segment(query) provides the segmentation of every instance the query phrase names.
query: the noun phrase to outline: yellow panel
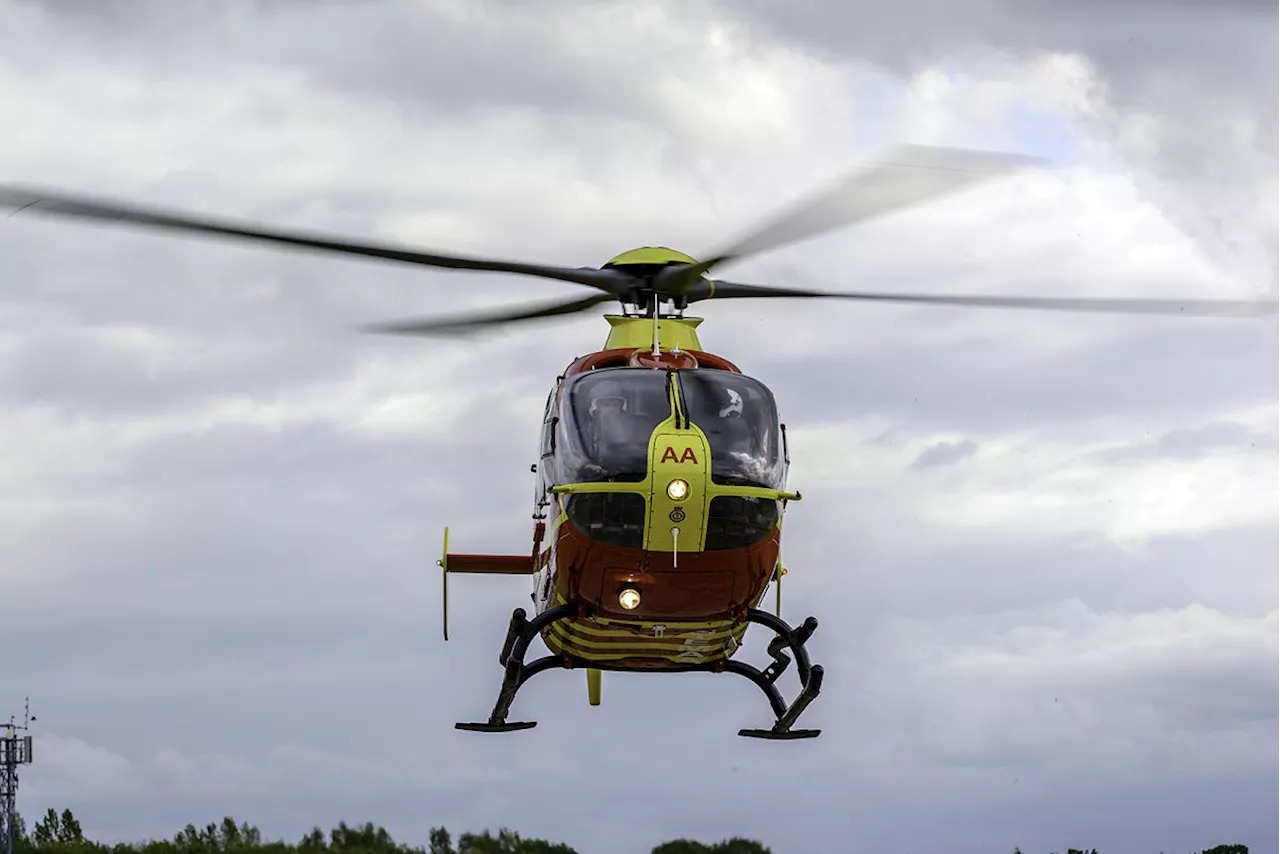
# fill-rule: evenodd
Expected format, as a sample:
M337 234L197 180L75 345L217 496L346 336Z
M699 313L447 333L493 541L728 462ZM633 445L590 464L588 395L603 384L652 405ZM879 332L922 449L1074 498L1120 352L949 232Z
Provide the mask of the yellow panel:
M608 261L605 266L650 265L663 265L671 263L696 264L697 260L684 253L665 247L648 246L629 250L618 255Z
M670 553L700 551L704 544L707 503L707 487L710 481L710 454L704 434L695 427L678 431L668 428L655 433L650 449L651 457L650 463L652 491L649 503L649 524L645 539L645 548ZM687 483L687 494L679 499L670 498L668 486L677 479ZM672 528L678 529L678 536L672 534Z
M619 315L605 315L605 319L610 323L611 329L603 349L652 349L654 340L654 323L652 318L634 317ZM704 321L701 317L667 318L659 318L658 331L660 349L669 351L675 349L686 350L703 350L695 330Z
M599 669L589 668L587 672L588 693L589 703L592 707L601 705L601 693L602 673Z

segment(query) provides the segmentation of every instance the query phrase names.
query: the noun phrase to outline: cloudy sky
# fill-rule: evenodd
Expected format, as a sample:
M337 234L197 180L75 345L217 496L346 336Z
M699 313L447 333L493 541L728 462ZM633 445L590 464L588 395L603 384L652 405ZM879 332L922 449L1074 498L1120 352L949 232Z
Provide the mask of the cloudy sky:
M784 617L822 621L811 646L828 679L806 719L823 737L793 744L744 740L735 731L771 720L757 689L736 677L605 675L603 707L588 708L581 673L547 673L521 692L513 714L540 727L504 737L455 732L453 722L487 715L501 674L494 660L511 608L529 604L524 579L463 578L452 584L451 642L441 641L437 558L444 524L458 551L525 551L538 420L549 384L569 360L602 344L607 327L591 315L447 343L356 335L356 323L573 295L575 287L510 277L449 273L18 216L0 220L0 626L5 714L32 696L39 762L22 773L21 812L69 807L103 841L159 837L230 814L277 838L366 819L421 845L432 825L460 831L508 826L600 854L639 854L665 838L758 837L779 853L851 851L1188 851L1230 842L1277 851L1277 322L1066 315L879 305L703 304L703 343L773 386L792 439L792 485L805 493L788 515ZM1275 4L1115 2L571 3L0 0L0 177L446 250L587 266L644 243L703 253L894 141L970 146L1043 156L1047 168L744 261L725 277L803 287L1069 295L1264 297L1275 292L1277 259L1277 25ZM759 662L766 637L751 633L743 656Z

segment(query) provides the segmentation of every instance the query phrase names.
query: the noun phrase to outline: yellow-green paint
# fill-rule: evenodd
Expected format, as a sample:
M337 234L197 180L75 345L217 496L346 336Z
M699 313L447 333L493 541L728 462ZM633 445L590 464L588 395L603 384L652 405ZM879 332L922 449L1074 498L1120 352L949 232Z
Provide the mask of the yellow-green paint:
M587 668L588 699L591 706L599 706L601 702L602 671L594 668Z
M648 523L644 544L646 549L671 553L701 551L704 545L707 513L707 487L710 483L710 456L707 440L700 429L692 427L679 430L668 428L654 433L650 444L650 466L652 490L648 498ZM688 483L688 494L680 500L673 500L668 493L670 483L677 478ZM678 507L683 518L677 521L670 517Z
M646 501L646 530L642 548L670 553L701 551L705 545L707 516L711 500L720 496L752 497L783 502L784 511L787 502L800 500L801 495L765 487L714 484L711 477L711 454L705 434L695 425L677 428L677 416L680 406L677 386L673 383L669 400L672 413L655 427L649 442L649 468L642 482L588 482L550 486L548 492L559 497L557 518L551 527L552 532L568 519L564 509L564 497L574 494L610 493L631 493L641 495ZM681 501L671 500L666 489L674 478L684 479L689 485L688 495ZM677 524L669 516L678 504L685 517ZM672 527L679 527L680 535L673 537ZM785 513L780 513L778 528ZM681 382L677 372L674 383Z
M449 528L445 525L441 560L437 561L442 570L442 624L444 640L448 641L448 613L447 609L448 591L447 587Z
M679 622L636 620L631 621L617 620L596 616L588 620L579 620L573 630L587 641L635 637L637 629L644 635L643 640L650 641L661 646L662 641L668 641L681 632L694 631L713 640L723 640L742 627L727 620L713 621L683 621ZM657 639L653 632L654 626L661 626L665 631L662 639ZM676 635L666 633L675 631Z
M740 647L749 625L744 621L733 627L727 620L714 623L661 623L665 631L661 640L652 635L653 624L647 621L624 622L612 621L625 631L612 633L631 641L623 645L593 641L588 631L590 621L578 620L568 627L561 623L554 623L544 640L553 653L567 652L583 660L601 662L641 656L654 657L687 663L700 663L718 659Z
M695 331L702 318L660 318L656 327L652 318L640 318L612 315L605 315L611 327L605 348L653 349L656 335L659 350L702 350ZM668 247L647 246L631 249L610 259L603 267L660 266L671 264L694 265L698 263L695 258Z
M558 513L545 534L549 541L553 537L560 527L568 521L567 511L564 506L563 500L559 500L556 506Z
M654 431L649 448L651 490L647 505L648 513L644 548L670 553L701 551L704 545L708 507L707 487L711 484L711 464L709 444L702 430L689 422L677 389L673 383L670 402L674 416ZM679 499L673 499L668 490L674 480L682 480L688 485L687 494ZM676 424L684 419L686 426L678 430ZM684 518L672 518L673 513Z
M673 263L686 264L698 264L695 258L667 247L649 246L636 248L622 253L609 260L604 266L651 265L661 265Z
M652 349L655 335L655 325L652 318L634 317L619 315L604 315L611 327L604 349ZM673 318L674 317L659 318L656 329L660 350L702 350L696 331L697 326L703 322L703 318L695 317Z
M637 656L657 657L683 663L698 663L722 658L739 647L748 628L748 623L722 619L716 620L665 621L616 619L597 616L586 619L553 623L544 640L553 654L569 653L584 660L604 662ZM628 639L627 644L600 642L603 638ZM551 608L565 603L563 598L558 594L552 598ZM653 632L659 625L665 630L660 637ZM692 652L697 661L689 660Z
M647 498L651 492L654 479L651 472L645 480L637 482L589 482L551 486L547 492L561 496L577 494L604 493L632 493L639 494ZM790 501L799 500L799 495L765 487L715 484L705 479L699 486L706 490L708 499L723 496L753 497L774 500ZM556 524L562 523L568 514L562 514Z

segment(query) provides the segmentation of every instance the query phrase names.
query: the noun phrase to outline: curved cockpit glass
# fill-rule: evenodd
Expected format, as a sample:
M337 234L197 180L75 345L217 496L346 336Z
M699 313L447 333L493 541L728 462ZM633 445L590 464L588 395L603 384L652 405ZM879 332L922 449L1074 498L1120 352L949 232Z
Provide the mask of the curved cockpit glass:
M558 480L562 483L605 481L639 482L645 479L648 467L650 437L657 426L671 415L667 373L646 368L605 368L577 375L568 380L562 396L557 429L557 450Z
M713 481L720 484L759 486L781 489L785 479L785 464L780 442L779 420L773 395L762 382L743 375L727 371L701 368L679 372L682 396L689 418L706 436L710 445Z

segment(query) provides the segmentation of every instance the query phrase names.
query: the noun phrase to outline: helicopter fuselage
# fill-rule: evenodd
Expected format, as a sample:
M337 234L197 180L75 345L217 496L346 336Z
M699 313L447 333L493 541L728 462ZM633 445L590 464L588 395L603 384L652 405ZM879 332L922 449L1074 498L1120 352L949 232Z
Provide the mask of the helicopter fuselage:
M538 614L564 604L579 606L579 616L555 621L542 632L551 652L620 669L673 669L714 662L734 654L747 628L746 612L757 605L780 570L781 523L786 502L799 496L786 492L787 458L784 434L770 390L725 359L700 349L695 330L701 318L608 316L612 329L605 347L570 364L549 394L544 414L536 479L533 596Z

